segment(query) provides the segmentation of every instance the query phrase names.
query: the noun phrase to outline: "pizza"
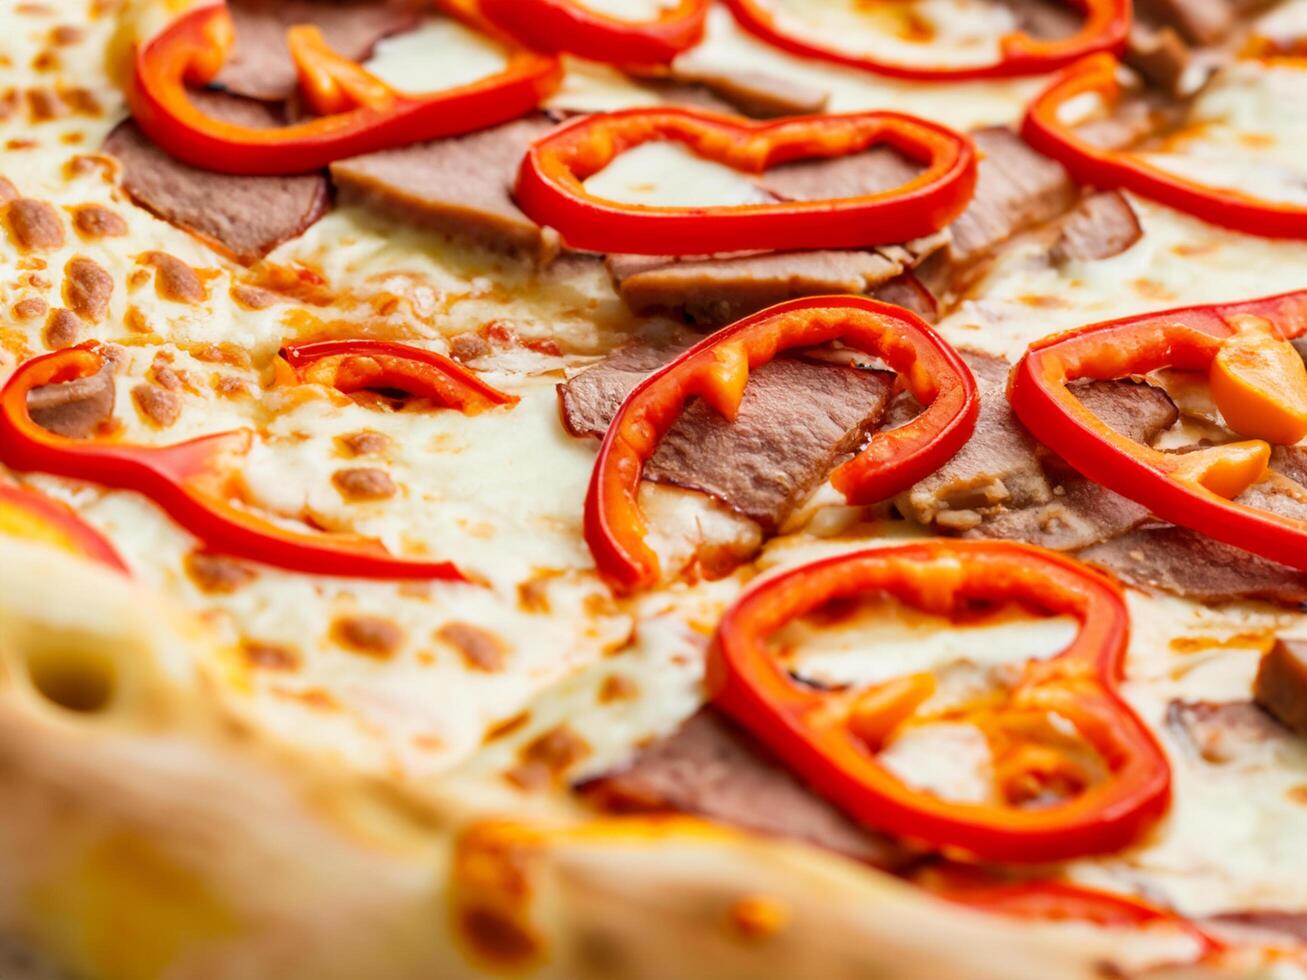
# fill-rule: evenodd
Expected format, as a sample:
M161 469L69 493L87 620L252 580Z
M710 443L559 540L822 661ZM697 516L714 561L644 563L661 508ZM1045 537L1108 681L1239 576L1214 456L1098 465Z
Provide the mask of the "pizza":
M5 980L339 980L461 977L1046 980L1307 977L1307 4L1292 0L719 0L6 0L0 15L0 969Z

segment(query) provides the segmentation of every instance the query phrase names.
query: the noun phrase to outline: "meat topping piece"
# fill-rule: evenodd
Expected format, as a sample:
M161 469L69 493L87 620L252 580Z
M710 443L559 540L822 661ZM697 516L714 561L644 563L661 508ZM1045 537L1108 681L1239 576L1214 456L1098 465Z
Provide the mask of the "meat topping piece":
M1061 479L1052 484L1052 497L1047 503L1015 510L1002 510L993 517L986 517L975 527L967 532L967 536L1021 541L1060 551L1077 551L1128 532L1146 523L1151 518L1147 508L1090 481L1069 470Z
M1131 26L1125 59L1127 64L1137 72L1148 82L1165 93L1178 96L1184 94L1188 70L1191 63L1191 51L1174 29L1169 24L1156 27L1137 22Z
M889 840L852 822L843 812L808 789L748 735L709 706L692 716L679 730L641 750L627 767L586 785L587 794L600 805L627 812L671 810L688 813L755 832L804 841L880 867L903 866L910 856Z
M365 206L407 222L441 232L464 235L488 245L534 254L543 259L552 258L559 246L556 233L541 228L519 209L510 196L517 166L528 145L555 126L547 117L539 114L476 133L385 150L333 163L330 173L344 201Z
M44 385L32 389L28 394L27 404L31 417L38 425L60 436L82 439L91 437L100 426L112 417L115 403L115 382L112 366L106 363L96 374L75 380Z
M892 375L842 365L820 364L782 357L752 372L735 422L727 422L701 401L690 402L644 469L646 478L706 492L768 529L775 529L807 493L821 481L839 456L853 450L882 415L893 381ZM683 346L655 346L636 344L620 350L558 387L564 424L573 435L602 435L625 396L642 378L683 350Z
M1137 15L1146 23L1173 26L1186 41L1199 45L1213 44L1227 37L1233 28L1235 19L1235 4L1228 0L1139 0L1136 7Z
M675 59L672 65L672 76L681 82L701 85L744 115L756 118L770 118L821 113L829 100L829 92L810 84L753 70L743 70L716 65L698 50L692 50Z
M1277 933L1291 937L1302 942L1307 942L1307 912L1290 910L1254 909L1224 912L1212 917L1212 921L1220 923L1244 927L1263 932Z
M876 250L768 253L727 257L673 258L615 255L608 259L608 269L627 307L641 315L663 310L680 310L693 322L707 324L727 323L778 302L803 296L831 293L865 295L898 276L909 266L903 257Z
M1214 764L1222 764L1240 761L1260 752L1265 745L1274 743L1287 735L1286 730L1254 703L1248 700L1222 702L1173 700L1167 707L1167 725L1182 736L1204 761Z
M50 250L62 247L65 240L64 231L57 212L48 202L27 198L19 198L10 202L5 209L5 221L11 239L18 248L24 250Z
M114 285L113 279L108 272L90 258L79 256L70 260L66 265L63 292L64 298L70 309L83 319L92 322L99 322L107 312Z
M130 119L117 126L105 140L104 151L120 161L122 186L138 204L162 218L183 228L243 263L253 262L284 241L296 237L326 213L329 203L327 179L319 174L284 176L238 176L204 171L175 161L152 143ZM280 124L275 112L260 103L212 92L193 91L190 98L211 115L248 125L271 127Z
M297 75L286 41L286 29L297 24L313 24L321 30L328 45L346 58L360 62L370 56L377 42L390 35L415 28L418 23L415 4L394 0L228 0L237 39L233 50L215 79L215 84L235 94L271 101L287 99L296 93Z
M1060 222L1058 237L1049 254L1053 261L1060 264L1072 260L1100 260L1110 258L1123 252L1140 239L1143 233L1134 210L1119 191L1111 191L1088 196Z
M1076 201L1076 187L1060 164L1035 152L1014 132L1004 127L991 127L971 133L981 155L975 194L967 208L951 225L952 240L945 254L950 265L967 265L983 257L1009 238L1066 212Z
M1254 685L1254 696L1258 704L1282 723L1299 734L1307 734L1307 641L1277 639L1271 648L1262 656Z

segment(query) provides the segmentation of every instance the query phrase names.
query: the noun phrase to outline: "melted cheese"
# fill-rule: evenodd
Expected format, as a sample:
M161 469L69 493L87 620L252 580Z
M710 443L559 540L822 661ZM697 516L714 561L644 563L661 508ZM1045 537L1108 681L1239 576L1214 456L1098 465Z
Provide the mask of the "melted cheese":
M500 72L507 66L507 59L503 48L487 36L451 19L431 17L417 29L380 40L364 67L399 91L416 93L463 86Z
M720 207L768 203L775 200L745 174L728 166L697 156L681 144L673 142L649 142L621 154L605 167L584 182L585 191L598 197L629 204L658 207Z

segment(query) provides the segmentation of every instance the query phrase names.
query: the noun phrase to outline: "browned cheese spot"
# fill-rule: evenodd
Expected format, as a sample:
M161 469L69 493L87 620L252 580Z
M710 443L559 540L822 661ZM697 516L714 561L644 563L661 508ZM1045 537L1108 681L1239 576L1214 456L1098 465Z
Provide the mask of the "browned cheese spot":
M234 301L243 307L252 310L261 310L269 307L281 301L281 297L274 292L242 283L234 283L230 289L230 294Z
M453 358L460 361L474 360L489 355L492 350L489 343L482 337L475 333L469 332L455 336L450 342L450 353Z
M64 166L66 176L70 179L96 173L105 181L112 181L117 170L116 161L111 157L101 154L78 154L70 159Z
M45 315L48 309L48 305L44 299L38 296L23 298L15 303L11 309L12 315L18 320L28 320L37 319Z
M68 309L59 308L52 311L47 320L43 333L43 341L48 348L55 350L66 348L78 343L83 323L78 316Z
M561 782L570 768L587 757L592 752L589 744L566 724L560 724L527 743L519 752L520 764L505 774L506 778L516 786L530 791L543 789Z
M145 264L153 266L155 270L155 288L158 295L165 300L192 305L203 301L206 297L205 289L194 269L176 257L164 252L154 251L145 254L141 260Z
M639 695L639 687L635 681L623 674L613 674L606 677L598 693L598 700L602 703L611 703L615 701L631 700Z
M283 646L247 640L242 643L241 652L247 664L255 668L277 671L294 671L299 667L300 659L296 652Z
M231 594L257 579L258 573L248 565L236 559L202 550L194 550L187 555L184 562L187 574L201 591L210 594Z
M68 24L61 24L53 28L50 35L51 44L62 47L74 45L81 42L85 36L85 32L81 27Z
M17 199L21 196L13 183L6 178L0 176L0 205L8 203Z
M67 107L77 114L90 117L97 117L101 115L103 110L99 100L91 90L81 87L65 88L59 92L59 96Z
M128 226L126 220L116 212L100 205L89 204L79 206L73 209L73 224L78 234L83 238L89 240L96 240L108 237L120 237L128 234Z
M21 250L47 250L61 248L65 241L64 231L57 212L48 202L28 198L18 198L7 205L5 216L10 239Z
M404 633L400 626L386 618L369 615L340 616L332 622L331 634L337 643L354 652L379 659L387 659L396 653L404 641Z
M394 496L398 489L390 475L384 470L373 467L354 467L337 470L332 476L332 482L347 501L356 502L384 500Z
M351 456L361 456L378 455L382 453L389 447L390 439L382 433L371 430L361 430L361 431L340 436L338 440L343 450Z
M45 88L31 88L25 92L29 116L32 122L37 123L52 120L65 114L66 108L63 102L53 90Z
M182 407L181 398L174 392L149 384L139 384L132 389L132 397L140 413L155 426L165 428L175 423L180 415Z
M438 639L458 651L469 668L486 672L502 671L508 646L500 637L486 629L466 622L454 621L445 624L435 633Z
M111 275L93 260L77 255L66 264L63 291L64 300L70 309L84 319L94 323L102 319L107 312L114 285Z

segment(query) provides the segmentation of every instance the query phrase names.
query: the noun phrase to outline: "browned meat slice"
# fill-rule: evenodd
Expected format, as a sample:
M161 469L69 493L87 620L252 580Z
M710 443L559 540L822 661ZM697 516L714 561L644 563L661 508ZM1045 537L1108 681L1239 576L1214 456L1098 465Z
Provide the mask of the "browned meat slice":
M1050 251L1050 257L1056 263L1078 260L1090 261L1110 258L1128 249L1142 237L1143 232L1133 208L1119 191L1092 194L1085 198L1059 222L1058 237Z
M867 295L910 268L904 256L877 250L768 253L716 258L706 257L672 258L620 255L609 256L608 269L626 305L638 315L680 309L689 321L709 325L727 323L778 302L807 295L836 294Z
M1184 90L1187 71L1191 62L1192 52L1172 27L1163 25L1155 27L1136 22L1131 28L1125 59L1126 63L1137 72L1150 84L1168 94L1181 94Z
M1172 700L1167 707L1166 724L1205 761L1215 764L1235 762L1260 752L1263 747L1283 739L1288 732L1251 700L1219 702Z
M107 362L98 373L78 380L48 384L33 389L29 392L27 403L32 419L47 430L69 438L87 438L94 434L100 425L112 418L115 402L115 383L112 365Z
M1307 485L1307 447L1295 446L1277 446L1273 448L1269 467L1274 471L1300 484Z
M291 97L297 89L297 75L286 42L286 29L297 24L313 24L319 27L327 43L346 58L361 61L369 57L378 41L390 35L414 28L419 22L417 5L406 0L238 0L228 0L237 39L229 58L215 79L216 84L235 94L270 101L279 101Z
M933 323L939 316L939 306L936 298L914 273L910 272L903 273L875 289L872 294L875 299L902 307L926 320Z
M1077 189L1061 165L1035 152L1013 131L1000 126L975 131L972 137L982 155L975 195L967 208L951 226L952 242L942 254L951 266L967 265L985 256L1009 238L1066 212L1076 201Z
M1207 603L1218 603L1246 599L1260 599L1295 607L1307 602L1307 575L1182 528L1165 526L1139 530L1080 552L1078 557L1112 572L1125 581L1142 589L1162 591Z
M911 856L889 840L852 822L843 812L808 790L761 746L710 706L697 712L678 731L640 751L628 767L588 784L589 797L607 807L628 812L669 810L692 814L754 832L804 841L880 867L901 867Z
M1300 734L1307 734L1307 641L1278 639L1261 659L1254 685L1254 696L1258 704L1282 723Z
M808 159L785 164L767 170L758 181L761 186L779 199L805 201L857 196L888 190L905 183L917 175L922 168L910 159L889 148L877 148L866 152L828 159Z
M1048 502L1053 494L1040 465L1035 441L1020 425L1006 399L1006 384L1009 366L1003 359L976 352L967 352L963 355L975 376L980 398L980 413L973 437L947 464L897 498L898 510L920 523L965 530L980 524L982 511L1003 507L1015 509ZM920 409L915 403L899 399L888 424L904 423Z
M1207 45L1217 43L1229 35L1234 26L1235 18L1235 5L1228 0L1139 0L1136 4L1136 15L1147 24L1172 25L1184 39L1192 44Z
M824 110L829 99L829 93L822 89L791 78L784 78L758 71L743 70L714 64L711 58L697 49L676 58L671 67L672 77L681 82L701 85L745 115L757 118L768 118L819 113Z
M432 141L360 156L331 164L331 174L343 200L358 203L414 224L442 232L464 235L490 245L550 258L559 249L556 233L541 228L517 208L510 194L519 163L528 145L555 125L542 115L527 117L495 128L460 137Z
M1077 31L1083 19L1073 8L1046 0L1004 0L1004 6L1010 8L1016 19L1018 29L1032 36L1044 39L1054 39L1068 37Z
M1209 921L1221 924L1243 927L1261 932L1270 932L1292 937L1300 941L1307 942L1307 912L1288 910L1255 909L1225 912L1212 917Z
M866 431L880 420L892 385L893 375L841 365L812 363L791 358L780 358L752 372L736 421L727 422L703 402L690 403L645 467L645 478L706 492L770 530L779 525L794 506L823 478L838 457L854 449ZM684 348L675 346L656 347L629 345L558 387L564 425L573 436L602 435L625 396L643 377Z
M1037 445L1016 419L1006 399L1007 364L1000 359L974 352L964 354L977 380L982 410L973 437L953 459L897 500L900 511L922 523L936 523L948 529L968 531L972 536L1023 540L1059 550L1077 550L1135 528L1149 516L1145 509L1082 478L1063 462ZM1178 419L1178 411L1162 390L1128 382L1077 383L1074 390L1084 404L1115 431L1147 444ZM915 404L895 408L903 413L893 421L905 421L916 409Z
M330 202L326 178L319 174L284 176L238 176L204 171L174 160L152 143L132 121L126 120L108 135L103 150L120 161L122 186L135 201L158 216L189 231L242 263L253 262L281 243L299 235L326 213ZM277 114L260 103L215 93L193 91L192 100L214 116L244 124L269 127L278 125Z

